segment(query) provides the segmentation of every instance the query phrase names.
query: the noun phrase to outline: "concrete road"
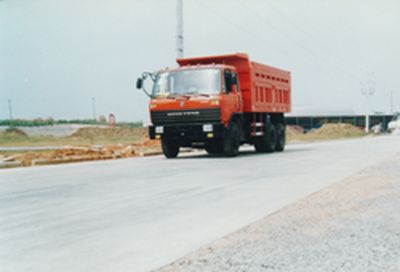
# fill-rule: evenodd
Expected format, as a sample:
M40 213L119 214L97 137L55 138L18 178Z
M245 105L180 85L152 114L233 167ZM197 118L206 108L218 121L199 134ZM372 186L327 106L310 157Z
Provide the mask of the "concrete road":
M162 157L153 157L7 170L0 171L0 267L2 272L35 271L43 272L50 271L148 271L172 261L210 242L261 218L293 202L363 169L370 167L400 151L400 137L384 136L310 144L291 145L286 152L278 154L257 154L246 151L240 157L232 159L209 157L203 154L189 154L174 160L167 160Z

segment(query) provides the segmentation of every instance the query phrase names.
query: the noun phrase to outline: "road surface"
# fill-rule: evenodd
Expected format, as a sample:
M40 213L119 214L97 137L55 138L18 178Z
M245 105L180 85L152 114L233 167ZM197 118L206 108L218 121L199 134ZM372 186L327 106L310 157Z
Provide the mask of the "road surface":
M147 271L168 263L202 246L266 216L291 203L345 178L350 175L376 164L400 151L400 137L384 136L309 144L290 145L285 153L273 154L257 154L247 151L235 159L208 157L202 153L188 154L174 160L167 160L160 156L154 157L2 170L0 174L0 266L2 272L37 271L43 272L52 271Z

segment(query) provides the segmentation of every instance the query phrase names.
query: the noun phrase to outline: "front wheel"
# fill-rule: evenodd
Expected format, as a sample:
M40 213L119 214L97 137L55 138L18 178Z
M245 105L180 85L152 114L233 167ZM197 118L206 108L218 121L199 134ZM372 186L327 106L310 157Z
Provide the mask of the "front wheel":
M223 152L225 156L229 157L233 157L237 156L239 152L240 140L240 132L238 124L234 121L228 129L225 138L223 142Z
M169 139L164 139L163 137L162 142L162 151L166 158L176 158L179 152L179 145L176 141Z
M216 141L208 144L205 148L208 154L210 154L210 155L223 153L223 146L221 141Z

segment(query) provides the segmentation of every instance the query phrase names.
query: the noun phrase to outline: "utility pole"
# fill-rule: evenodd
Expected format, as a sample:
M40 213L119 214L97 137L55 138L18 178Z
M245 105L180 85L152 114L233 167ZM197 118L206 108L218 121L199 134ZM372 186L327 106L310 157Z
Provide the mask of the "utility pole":
M12 99L8 99L9 114L9 120L12 121L13 119L12 104Z
M373 74L369 74L366 82L361 82L361 94L366 98L367 106L365 118L365 132L368 133L369 133L370 121L370 114L371 112L369 98L371 95L372 97L375 92L375 86L374 82L372 78Z
M95 97L92 97L92 108L93 120L96 121L96 108L95 101Z
M183 58L184 54L184 48L183 29L183 0L177 0L176 11L177 24L176 43L176 50L177 58Z

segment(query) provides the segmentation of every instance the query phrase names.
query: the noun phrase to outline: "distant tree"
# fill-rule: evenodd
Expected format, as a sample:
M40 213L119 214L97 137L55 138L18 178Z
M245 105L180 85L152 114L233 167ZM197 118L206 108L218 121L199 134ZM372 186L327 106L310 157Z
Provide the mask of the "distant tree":
M104 115L100 115L98 119L98 122L101 123L107 123L107 120L105 116Z
M54 125L55 121L54 121L53 117L50 116L48 117L44 120L47 126L48 125Z

